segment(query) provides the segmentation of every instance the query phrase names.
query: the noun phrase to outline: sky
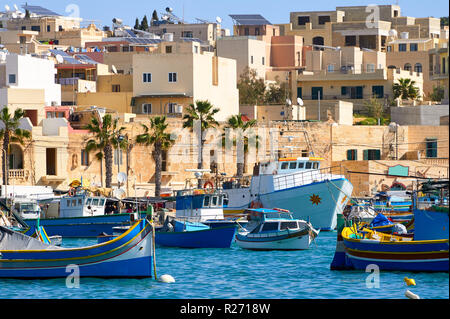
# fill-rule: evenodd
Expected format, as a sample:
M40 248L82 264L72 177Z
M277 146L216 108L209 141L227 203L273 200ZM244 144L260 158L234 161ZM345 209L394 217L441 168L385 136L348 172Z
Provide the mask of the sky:
M145 14L150 19L152 12L156 9L160 18L166 7L171 7L175 15L189 22L195 23L197 18L214 22L218 16L223 20L222 27L232 30L233 24L229 14L260 14L273 24L289 22L289 13L293 11L330 11L335 10L336 6L357 6L373 4L397 4L401 6L402 16L421 17L435 17L448 16L449 8L449 0L434 0L430 1L416 0L369 0L365 1L359 0L341 0L337 1L323 0L222 0L114 0L107 1L100 0L36 0L28 1L28 5L39 5L62 15L70 15L79 12L79 16L87 22L91 19L97 26L112 26L112 18L121 18L126 25L134 26L136 18L142 19ZM19 8L26 2L13 2L16 0L0 0L0 11L3 11L6 4L12 8L15 3Z

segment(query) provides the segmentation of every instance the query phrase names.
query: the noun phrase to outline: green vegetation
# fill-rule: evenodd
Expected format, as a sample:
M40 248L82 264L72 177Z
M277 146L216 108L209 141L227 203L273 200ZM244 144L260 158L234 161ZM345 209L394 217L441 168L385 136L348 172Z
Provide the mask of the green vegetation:
M394 83L393 86L394 97L397 98L401 97L400 98L404 100L413 99L418 99L419 97L419 89L415 86L416 82L408 78L403 78L398 80L398 83Z
M2 159L3 185L8 185L9 178L9 174L7 173L7 169L9 165L10 143L18 143L23 145L25 140L31 138L31 132L20 128L20 124L21 120L25 117L25 112L21 109L16 109L12 117L9 112L9 108L4 106L0 113L0 122L3 123L3 127L0 131L0 139L4 140L2 146L3 150Z
M430 95L431 100L434 101L439 102L443 99L445 94L444 92L444 88L440 87L433 86L433 91Z
M142 123L143 130L144 128L144 133L137 136L135 141L139 144L153 147L152 155L155 161L155 196L158 197L161 195L162 165L162 158L163 152L169 150L175 142L171 139L170 134L166 132L169 123L166 123L166 116L150 118L150 127Z

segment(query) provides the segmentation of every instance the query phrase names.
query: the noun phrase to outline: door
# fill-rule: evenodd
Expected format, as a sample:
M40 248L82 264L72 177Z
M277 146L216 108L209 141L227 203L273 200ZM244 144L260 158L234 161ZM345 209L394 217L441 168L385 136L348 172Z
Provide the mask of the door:
M321 87L312 87L312 100L318 100L320 95L320 99L323 100L323 88Z

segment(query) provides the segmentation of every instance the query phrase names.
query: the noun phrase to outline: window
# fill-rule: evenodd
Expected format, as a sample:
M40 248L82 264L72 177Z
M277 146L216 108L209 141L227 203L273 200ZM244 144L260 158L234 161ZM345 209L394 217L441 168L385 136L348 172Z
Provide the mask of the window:
M298 169L303 169L305 165L305 163L304 162L300 162L299 164L298 162Z
M414 72L421 73L422 73L422 64L420 63L416 63L414 67Z
M255 36L259 36L260 34L260 30L257 26L257 28L255 28Z
M161 165L162 167L161 168L163 172L167 172L168 168L167 170L168 164L168 154L167 150L163 150L162 153L162 161Z
M375 72L375 65L373 64L367 64L367 71L368 73L372 73Z
M165 53L168 54L172 53L172 46L166 46L165 49Z
M399 52L406 52L407 51L406 48L406 44L399 44Z
M347 160L350 161L357 161L357 150L348 150L347 153Z
M312 167L312 163L311 162L307 162L306 165L306 169L311 169Z
M282 222L280 226L280 230L293 229L297 229L298 227L298 225L296 221L292 222Z
M250 28L245 28L244 31L244 35L247 36L250 34L249 29Z
M146 83L151 83L152 81L152 74L150 73L143 73L143 82Z
M298 25L305 25L305 24L310 22L310 17L308 16L299 16L298 19Z
M199 53L199 47L198 46L194 46L194 53L197 53L195 54Z
M384 86L372 86L372 95L376 98L384 98Z
M252 65L254 63L254 59L252 55L251 57L250 62Z
M327 67L328 74L329 73L333 73L335 69L333 64L329 64Z
M331 20L330 16L319 16L318 19L318 23L319 25L323 25L328 22L332 21Z
M297 163L295 162L291 162L289 165L289 169L296 169L297 167Z
M35 31L40 32L41 30L40 26L31 26L31 31Z
M92 201L92 206L98 206L99 202L99 199L98 198L94 198Z
M426 154L427 158L437 158L437 139L433 138L427 138L426 141Z
M117 165L122 165L123 163L123 154L122 150L118 149L115 149L114 152L114 164Z
M380 150L376 150L372 149L373 150L364 150L363 155L364 155L363 158L365 161L370 160L380 160L381 158L381 152Z
M412 67L410 63L406 63L404 66L404 70L407 71L411 71L412 69Z
M265 57L262 57L262 65L265 65Z
M152 112L152 104L148 103L144 103L146 104L142 104L142 114L151 114Z
M176 103L169 103L168 106L168 113L172 114L174 113L178 113L177 110L177 108L178 104Z
M313 87L311 88L312 96L312 100L318 100L320 98L322 101L323 99L323 88L321 87Z
M318 162L314 162L313 165L313 169L318 169L319 167L319 163Z
M265 223L263 226L261 231L277 231L278 229L278 222L268 222L270 223Z
M191 31L183 31L182 33L182 37L187 38L193 38L193 32Z
M205 207L209 207L210 200L210 196L205 196L204 201L204 202L203 206Z
M387 52L392 52L392 46L387 46Z
M289 163L285 162L281 164L281 170L283 170L288 169L289 165Z
M81 165L84 166L89 166L89 154L86 150L82 150L81 153Z
M345 36L345 46L356 46L356 36Z
M112 85L112 92L120 92L120 85Z
M168 74L169 76L169 83L173 83L177 82L177 73L172 72Z
M212 197L212 199L211 206L215 206L213 207L217 206L218 202L218 198L219 197L216 196Z
M16 84L16 75L14 74L9 74L8 80L10 84Z
M51 27L49 24L47 27L47 32L50 32L51 31Z
M411 43L410 46L410 51L418 51L418 44L416 43Z

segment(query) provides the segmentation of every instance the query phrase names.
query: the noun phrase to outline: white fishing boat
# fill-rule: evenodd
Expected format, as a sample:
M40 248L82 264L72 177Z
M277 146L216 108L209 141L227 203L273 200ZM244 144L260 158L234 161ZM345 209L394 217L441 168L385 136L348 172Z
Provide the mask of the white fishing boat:
M275 161L261 163L255 168L250 187L232 188L227 189L224 187L223 192L228 195L228 203L224 210L226 216L229 211L242 213L245 209L236 211L237 208L244 206L244 200L248 208L279 207L290 211L295 219L309 220L314 227L327 231L334 230L337 225L337 214L343 211L353 191L353 185L347 180L343 174L335 174L335 168L321 168L321 163L324 159L311 157L307 158L285 158Z
M250 209L246 211L249 217L249 223L244 231L240 231L236 236L236 242L238 246L244 249L255 250L308 250L312 242L318 235L319 231L314 229L309 222L302 220L294 219L289 211L277 209Z

